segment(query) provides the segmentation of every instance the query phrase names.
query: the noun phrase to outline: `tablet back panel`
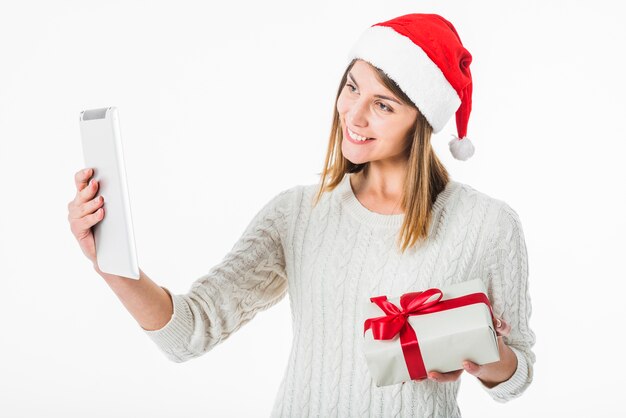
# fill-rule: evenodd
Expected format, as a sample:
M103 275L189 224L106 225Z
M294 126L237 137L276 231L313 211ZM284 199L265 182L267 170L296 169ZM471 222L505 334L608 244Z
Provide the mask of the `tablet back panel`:
M103 195L105 215L103 219L91 228L94 235L98 268L104 272L138 280L140 276L135 244L130 204L119 124L118 113L116 107L87 110L80 113L80 127L85 167L93 168L93 178L99 182L98 194Z

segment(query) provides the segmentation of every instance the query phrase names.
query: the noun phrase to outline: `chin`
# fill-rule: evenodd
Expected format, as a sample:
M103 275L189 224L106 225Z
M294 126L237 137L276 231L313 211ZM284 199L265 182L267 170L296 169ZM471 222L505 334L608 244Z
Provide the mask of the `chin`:
M347 158L345 158L353 164L356 165L360 165L370 162L368 161L355 161L351 159Z
M351 155L354 154L350 152L346 153L342 146L342 156L352 163L353 164L363 164L369 162L370 160L366 158L361 157L357 155Z
M362 159L350 157L351 156L344 155L344 159L345 158L350 162L353 164L357 165L364 164L370 162L370 160L366 159Z

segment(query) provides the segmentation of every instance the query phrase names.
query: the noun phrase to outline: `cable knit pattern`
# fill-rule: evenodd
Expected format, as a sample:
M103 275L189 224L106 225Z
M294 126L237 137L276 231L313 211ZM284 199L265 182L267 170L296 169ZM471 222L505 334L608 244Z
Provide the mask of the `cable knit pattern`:
M532 350L536 338L529 326L531 311L526 246L519 216L504 201L492 198L462 183L450 181L434 203L429 239L401 254L395 243L404 215L382 215L366 209L354 195L348 173L336 189L324 195L316 207L311 206L318 185L299 185L278 193L256 214L239 239L220 263L194 282L186 294L175 295L165 288L172 298L175 314L161 330L144 331L172 362L182 362L202 355L227 338L261 311L269 308L289 294L293 326L292 348L271 413L271 417L461 417L456 399L461 382L437 383L429 380L377 387L369 374L363 351L363 303L378 295L398 296L407 292L480 278L485 285L495 313L511 325L511 334L503 339L517 355L518 367L511 379L489 389L474 379L495 401L505 402L521 395L532 381L535 356Z

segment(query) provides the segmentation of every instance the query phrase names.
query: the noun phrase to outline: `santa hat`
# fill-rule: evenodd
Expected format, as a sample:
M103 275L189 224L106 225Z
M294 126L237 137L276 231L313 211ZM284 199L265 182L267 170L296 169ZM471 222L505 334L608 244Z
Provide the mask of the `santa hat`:
M363 32L349 54L349 59L359 58L382 70L393 79L417 107L431 125L434 133L441 131L454 112L456 115L457 135L449 143L451 153L457 160L466 160L474 154L474 146L466 136L468 120L471 110L472 82L469 66L473 57L464 47L453 25L438 14L408 14L383 22L374 24Z

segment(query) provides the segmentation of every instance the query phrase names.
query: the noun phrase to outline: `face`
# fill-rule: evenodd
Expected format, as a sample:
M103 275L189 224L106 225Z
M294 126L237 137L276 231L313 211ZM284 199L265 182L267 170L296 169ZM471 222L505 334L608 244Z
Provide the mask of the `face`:
M408 104L404 103L382 84L376 77L376 70L368 63L358 59L349 72L346 82L341 91L337 103L337 107L343 131L342 150L343 156L356 165L367 162L395 162L407 159L408 134L417 117L417 110ZM362 142L359 138L367 137Z

